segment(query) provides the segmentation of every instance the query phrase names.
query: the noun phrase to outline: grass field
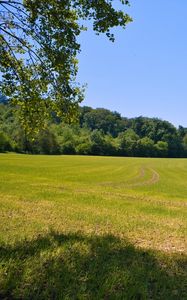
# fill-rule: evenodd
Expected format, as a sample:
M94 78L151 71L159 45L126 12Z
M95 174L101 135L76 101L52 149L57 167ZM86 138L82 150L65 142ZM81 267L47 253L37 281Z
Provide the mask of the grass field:
M65 156L36 156L9 154L0 154L0 299L106 299L129 299L133 300L148 299L173 299L180 300L187 299L187 159L159 159Z

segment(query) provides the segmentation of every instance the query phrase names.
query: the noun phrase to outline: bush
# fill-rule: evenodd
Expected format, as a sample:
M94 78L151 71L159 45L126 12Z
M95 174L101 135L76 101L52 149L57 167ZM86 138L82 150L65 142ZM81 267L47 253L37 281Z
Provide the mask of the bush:
M156 156L161 157L167 157L168 153L168 144L167 142L159 141L155 144L155 148Z
M11 151L12 149L11 144L9 138L4 132L0 132L0 152Z
M61 147L61 153L64 154L76 154L76 152L74 144L70 141L69 142L67 141L66 143L65 141Z
M91 153L91 145L88 141L87 143L86 142L79 144L76 148L76 150L77 154L86 155L92 154Z
M138 156L145 157L153 157L155 156L155 152L154 141L151 139L147 137L145 137L143 138L139 140L138 139L137 146L137 152Z

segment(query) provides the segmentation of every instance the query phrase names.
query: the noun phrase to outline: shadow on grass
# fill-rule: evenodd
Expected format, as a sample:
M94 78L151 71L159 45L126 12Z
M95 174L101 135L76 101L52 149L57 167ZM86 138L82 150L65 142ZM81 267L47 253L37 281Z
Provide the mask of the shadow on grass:
M175 299L186 299L187 277L187 262L185 256L178 256L169 257L166 255L147 250L137 249L127 241L119 239L111 235L99 236L86 236L79 234L69 234L65 235L52 232L45 237L39 236L36 240L30 241L24 241L14 246L0 246L0 299L85 299Z

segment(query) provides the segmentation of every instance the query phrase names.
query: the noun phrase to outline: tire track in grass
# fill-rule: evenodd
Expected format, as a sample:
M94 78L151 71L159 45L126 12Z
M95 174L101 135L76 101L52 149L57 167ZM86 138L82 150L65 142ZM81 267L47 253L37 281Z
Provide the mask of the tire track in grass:
M151 185L156 183L160 180L160 176L158 172L155 170L151 168L147 168L152 172L152 176L151 178L147 180L142 182L138 182L130 184L127 184L127 186L142 186ZM145 173L145 168L144 170L144 175Z
M116 187L124 186L125 187L130 187L143 186L152 185L156 183L160 180L160 176L158 172L155 169L146 167L142 167L140 170L139 175L135 176L130 182L116 182L118 183L110 182L105 182L100 184L100 185L105 186L109 186L109 185L115 188ZM142 181L139 181L144 178L146 174L146 170L150 170L152 176L146 180Z
M129 179L126 181L121 181L117 182L109 181L100 183L99 185L104 186L109 186L113 185L111 186L116 187L123 185L121 186L129 184L127 183L129 182L133 182L138 180L144 177L145 175L145 169L142 167L140 170L139 174L130 179Z

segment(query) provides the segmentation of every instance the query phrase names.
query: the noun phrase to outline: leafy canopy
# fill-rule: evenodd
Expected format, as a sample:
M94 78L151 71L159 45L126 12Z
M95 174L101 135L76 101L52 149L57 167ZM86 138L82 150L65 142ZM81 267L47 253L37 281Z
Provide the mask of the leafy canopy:
M98 34L105 33L110 40L114 42L114 36L111 32L111 28L118 26L125 28L127 23L132 20L123 10L124 5L128 5L129 1L119 0L115 1L111 0L47 0L43 1L33 0L0 0L0 59L1 88L2 92L12 100L12 102L20 108L21 115L21 120L28 134L33 134L33 130L40 128L44 121L45 117L51 109L60 116L65 118L70 122L74 116L78 105L83 99L83 94L84 88L79 86L76 82L76 77L78 69L78 62L76 57L80 49L80 45L77 39L81 32L87 29L82 25L84 20L88 20L92 21L94 31ZM114 1L117 5L121 3L121 9L114 8Z

